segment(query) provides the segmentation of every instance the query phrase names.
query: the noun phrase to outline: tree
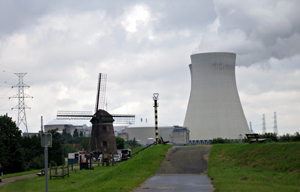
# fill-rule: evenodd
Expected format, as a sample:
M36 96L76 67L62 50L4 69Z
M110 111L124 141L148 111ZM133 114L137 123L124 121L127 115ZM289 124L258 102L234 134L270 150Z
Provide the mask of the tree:
M81 137L82 139L81 143L81 147L85 150L89 150L90 148L90 138L88 137Z
M135 138L132 140L125 141L124 145L126 149L127 148L134 148L140 146L141 146L135 139Z
M119 137L115 137L116 141L117 149L123 149L124 147L125 140L123 138Z
M48 148L48 154L50 164L62 165L64 161L63 146L63 145L65 141L64 136L63 138L62 134L58 133L58 128L50 130L47 132L52 134L52 147Z
M79 136L78 131L79 130L75 129L73 134L73 138L78 137Z
M6 172L11 173L22 171L24 170L24 163L23 156L24 158L22 147L20 142L22 139L21 132L14 121L12 121L12 118L7 116L7 114L3 116L0 116L0 142L1 146L0 155L0 161L2 165L6 168Z
M262 138L267 138L267 141L270 142L278 142L279 140L276 133L274 133L268 132L270 133L259 134L259 137Z
M71 134L67 132L66 128L64 128L62 134L62 135L65 139L67 143L68 141L68 140L72 139L72 135Z
M80 131L80 137L83 137L83 133L84 132Z
M33 169L40 169L44 167L44 149L45 148L41 147L41 138L39 134L39 136L35 136L35 135L31 137L23 137L21 143L23 149L24 155L24 162L25 166L24 170L27 171Z

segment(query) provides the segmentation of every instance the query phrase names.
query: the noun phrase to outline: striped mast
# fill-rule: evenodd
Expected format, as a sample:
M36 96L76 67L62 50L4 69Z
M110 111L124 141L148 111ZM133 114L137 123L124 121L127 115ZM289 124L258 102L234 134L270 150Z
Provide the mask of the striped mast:
M157 113L157 109L158 105L157 102L159 94L158 93L154 93L153 96L154 103L155 115L155 133L156 143L157 145L159 141L158 134L158 126Z

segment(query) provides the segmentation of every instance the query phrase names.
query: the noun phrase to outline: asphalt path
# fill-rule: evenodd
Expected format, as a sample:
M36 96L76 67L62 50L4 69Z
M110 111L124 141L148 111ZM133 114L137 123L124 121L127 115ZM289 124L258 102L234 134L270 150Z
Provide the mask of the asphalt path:
M207 163L210 150L210 146L184 146L180 147L174 147L169 150L165 158L156 174L148 179L148 180L133 192L157 192L161 191L168 192L178 191L183 192L213 192L214 189L211 183L211 179L205 174L207 170Z
M36 173L32 174L31 174L19 176L9 178L5 178L5 174L4 177L2 175L3 180L2 178L2 182L0 182L0 187L1 187L6 184L14 181L26 178L37 176Z

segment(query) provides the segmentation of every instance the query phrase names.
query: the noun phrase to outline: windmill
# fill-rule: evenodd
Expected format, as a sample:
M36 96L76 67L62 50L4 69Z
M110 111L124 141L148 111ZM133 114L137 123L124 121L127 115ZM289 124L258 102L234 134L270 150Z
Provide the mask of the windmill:
M93 151L100 152L104 154L112 153L113 154L117 153L116 143L114 131L113 122L120 124L133 124L135 121L135 115L114 114L114 115L109 114L108 112L104 110L105 100L106 81L107 77L106 74L99 73L96 100L95 110L94 114L90 111L58 111L57 115L57 119L66 119L89 120L92 124L92 130L90 140L90 150Z
M93 116L99 109L104 110L105 104L105 98L106 86L107 74L103 73L99 73L97 88L96 101L94 114L92 111L57 111L57 115L56 119L61 120L91 120ZM135 115L119 114L111 114L114 120L114 123L119 124L134 124L135 122Z

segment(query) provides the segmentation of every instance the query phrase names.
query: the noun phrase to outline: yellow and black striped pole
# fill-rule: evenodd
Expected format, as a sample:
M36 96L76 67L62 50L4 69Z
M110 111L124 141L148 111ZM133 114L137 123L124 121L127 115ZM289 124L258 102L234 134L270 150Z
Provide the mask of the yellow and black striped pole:
M158 126L157 113L157 109L158 105L157 102L159 94L158 93L154 93L153 96L154 103L155 115L155 133L156 143L157 145L159 141L158 134Z

